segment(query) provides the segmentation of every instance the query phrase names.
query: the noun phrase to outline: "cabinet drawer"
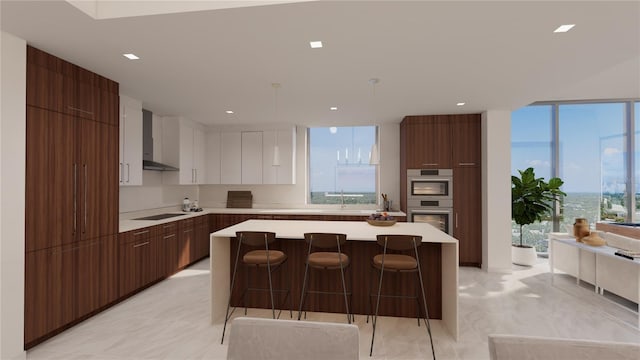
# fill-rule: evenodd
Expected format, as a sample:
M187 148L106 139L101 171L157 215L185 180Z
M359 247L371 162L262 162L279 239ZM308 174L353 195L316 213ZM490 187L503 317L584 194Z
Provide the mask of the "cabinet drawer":
M176 222L171 222L161 225L160 226L162 230L161 232L165 235L165 236L171 234L177 234L178 228L178 223Z
M120 245L122 245L134 242L142 242L150 239L154 237L156 233L156 227L148 227L146 228L138 229L123 233L120 233L118 237Z

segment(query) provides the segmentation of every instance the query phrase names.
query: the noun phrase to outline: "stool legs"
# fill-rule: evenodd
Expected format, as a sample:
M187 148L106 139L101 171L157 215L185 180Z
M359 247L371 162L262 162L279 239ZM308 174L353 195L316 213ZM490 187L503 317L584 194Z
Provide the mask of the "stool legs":
M309 276L309 267L308 262L305 267L305 271L304 275L299 308L298 315L298 320L300 320L302 315L302 311L306 297L308 294L307 284L307 280ZM344 273L344 268L341 267L340 271L343 290L347 319L348 323L351 324L354 317L351 313L351 308L349 304L350 300L347 295L346 284ZM305 320L306 318L306 311L305 313Z
M418 253L416 244L414 242L414 248L416 256L417 266L419 279L423 302L424 306L427 329L429 335L433 358L434 360L436 359L431 330L430 326L428 310L425 293L423 281Z
M228 320L230 316L229 312L231 300L232 292L234 287L236 276L241 246L238 243L238 247L237 251L232 279L229 291L229 298L227 308L226 310L225 321L222 335L221 344L223 344L226 327ZM245 315L246 313L246 307L245 309Z

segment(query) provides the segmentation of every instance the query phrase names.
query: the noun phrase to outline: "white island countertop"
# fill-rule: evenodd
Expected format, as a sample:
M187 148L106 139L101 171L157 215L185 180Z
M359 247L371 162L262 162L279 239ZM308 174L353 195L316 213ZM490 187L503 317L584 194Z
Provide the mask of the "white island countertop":
M369 215L376 212L376 210L350 209L303 208L277 209L255 208L205 208L199 212L183 212L177 209L155 209L135 212L120 215L119 224L119 232L123 232L135 230L162 224L208 214L244 214L267 215L307 215L330 216L362 216L363 220ZM178 216L160 220L134 220L135 218L161 214L170 213L180 214L182 216ZM406 217L405 213L400 211L386 212L393 217Z
M304 242L304 232L333 232L346 234L348 241L376 241L377 234L406 234L421 235L423 242L441 243L441 284L442 324L457 342L459 332L458 323L458 240L426 223L411 223L399 222L391 226L373 226L364 221L323 221L301 220L255 220L245 221L210 234L211 298L211 320L214 325L224 322L226 308L229 298L230 269L231 265L230 255L231 239L236 236L236 231L266 231L275 232L277 238L288 239L299 239Z

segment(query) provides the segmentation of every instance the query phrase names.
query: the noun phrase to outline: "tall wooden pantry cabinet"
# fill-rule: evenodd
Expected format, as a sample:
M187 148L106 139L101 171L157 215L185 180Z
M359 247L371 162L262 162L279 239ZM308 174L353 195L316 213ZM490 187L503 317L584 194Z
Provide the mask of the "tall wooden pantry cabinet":
M27 46L26 177L25 282L25 348L29 348L114 301L118 295L117 263L118 205L118 122L119 96L117 83L32 47Z
M406 116L400 124L400 183L401 209L407 212L407 169L453 169L453 203L452 234L459 242L459 265L480 267L482 263L481 165L481 114L455 114L453 115L432 115Z

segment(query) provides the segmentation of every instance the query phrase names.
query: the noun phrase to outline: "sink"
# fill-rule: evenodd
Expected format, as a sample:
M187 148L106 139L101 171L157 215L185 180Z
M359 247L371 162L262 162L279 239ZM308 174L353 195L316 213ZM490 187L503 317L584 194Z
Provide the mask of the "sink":
M186 214L168 213L163 213L165 214L161 214L144 217L132 219L133 220L160 220L179 216L183 216Z

